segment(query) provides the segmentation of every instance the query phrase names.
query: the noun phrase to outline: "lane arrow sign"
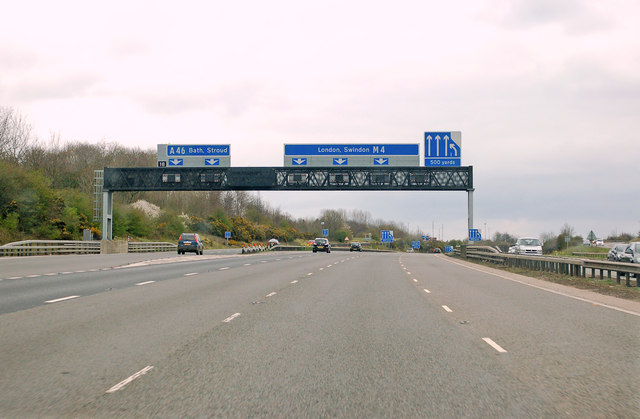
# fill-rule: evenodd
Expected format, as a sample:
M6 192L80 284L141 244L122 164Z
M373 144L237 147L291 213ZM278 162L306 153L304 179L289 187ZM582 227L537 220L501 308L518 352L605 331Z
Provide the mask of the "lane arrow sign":
M169 159L169 165L172 166L182 166L183 164L183 159Z
M334 158L333 160L333 164L336 165L345 165L348 161L348 159L346 158Z
M211 158L212 159L205 159L205 165L210 166L215 166L219 165L220 161L219 159L215 159Z
M379 159L374 159L374 165L388 165L389 163L389 159L387 158L377 158Z
M292 160L293 165L307 165L307 158L297 158Z

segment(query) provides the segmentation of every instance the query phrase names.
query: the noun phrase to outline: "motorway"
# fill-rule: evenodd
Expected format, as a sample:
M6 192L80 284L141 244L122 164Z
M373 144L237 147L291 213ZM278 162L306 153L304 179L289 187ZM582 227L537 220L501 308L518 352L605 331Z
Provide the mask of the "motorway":
M640 410L640 304L573 289L475 265L441 255L398 253L348 253L274 252L244 255L233 252L206 251L204 256L179 256L173 253L0 258L0 417L567 417L637 417Z

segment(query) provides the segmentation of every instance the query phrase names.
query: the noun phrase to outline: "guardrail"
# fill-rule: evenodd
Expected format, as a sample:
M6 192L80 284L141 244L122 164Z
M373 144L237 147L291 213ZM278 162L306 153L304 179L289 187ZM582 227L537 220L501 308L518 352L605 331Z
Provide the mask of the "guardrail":
M615 279L618 284L625 278L625 284L631 287L631 276L635 275L636 287L640 286L638 278L640 277L640 264L572 258L564 258L541 256L526 256L489 252L485 249L476 249L470 246L463 250L455 249L454 253L464 258L484 260L505 265L511 267L519 267L534 270L550 272L579 277L585 277L589 274L591 278L605 279L605 272L608 279ZM611 274L615 272L615 278Z
M60 240L27 240L17 242L10 243L0 246L0 256L24 256L47 255L78 254L101 254L101 241L82 241ZM130 253L155 252L174 251L178 245L166 242L127 242L127 251Z

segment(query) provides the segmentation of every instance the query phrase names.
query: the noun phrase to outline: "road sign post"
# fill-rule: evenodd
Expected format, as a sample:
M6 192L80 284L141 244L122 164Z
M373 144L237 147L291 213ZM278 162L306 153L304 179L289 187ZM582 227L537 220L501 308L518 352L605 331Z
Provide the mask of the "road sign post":
M226 231L225 234L225 238L227 242L227 247L229 244L229 240L231 237L231 233L230 231Z
M322 236L324 237L328 237L329 235L329 230L327 229L323 229L322 232Z
M470 242L477 241L481 241L482 239L480 231L477 229L469 229L469 240Z

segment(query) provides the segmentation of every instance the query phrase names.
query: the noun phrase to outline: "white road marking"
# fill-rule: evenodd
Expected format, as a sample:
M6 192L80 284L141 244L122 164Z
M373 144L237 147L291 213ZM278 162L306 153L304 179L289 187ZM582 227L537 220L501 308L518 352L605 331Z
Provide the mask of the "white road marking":
M311 276L314 274L312 273L308 273L307 276Z
M78 298L80 297L77 295L72 295L74 296L70 296L52 300L45 301L45 303L55 303L73 299Z
M231 268L229 267L223 267L219 269L220 271L225 270L227 270Z
M244 266L251 266L251 264L249 263L245 263Z
M74 272L62 272L59 274L71 274Z
M278 258L277 257L276 261L280 261L282 259Z
M191 276L199 274L196 272L191 272L193 273L188 273L183 276Z
M123 388L128 384L143 375L150 371L150 370L154 368L153 366L148 366L143 369L109 389L106 393L113 393Z
M47 276L55 276L59 274L56 273L47 273L43 275Z
M152 281L141 282L134 285L138 286L141 286L153 283L154 283L156 282L152 280Z
M42 276L38 274L32 274L34 275L29 275L25 277L27 278L34 278Z
M322 267L318 269L321 271L325 269Z
M425 292L429 294L431 293L428 289L424 289Z
M269 294L265 296L267 297L271 297L277 294L276 292L272 292Z
M295 284L299 281L297 280L293 280L295 281L291 281L291 284Z
M491 346L497 351L500 353L506 353L507 351L500 346L491 339L489 338L483 338L484 341Z
M327 268L329 268L333 266L334 265L328 265Z
M449 312L453 312L452 311L448 306L444 305L442 305L442 307L445 311Z
M408 272L407 270L407 274L410 275L411 275L411 272Z
M418 280L414 278L413 281L413 282L417 283L418 281Z
M236 313L222 321L228 323L230 322L241 315L241 313Z
M259 262L263 263L267 263L267 261L266 260L262 260Z
M22 277L9 277L11 278L6 278L11 280L16 279L22 279Z
M98 269L92 269L88 270L88 272L96 272L100 270Z
M73 272L75 273L84 273L87 271L83 270L79 270L77 271Z
M498 277L504 279L521 284L566 297L585 302L595 305L604 307L636 316L640 317L640 313L613 306L606 304L601 303L588 299L572 295L562 292L550 289L540 286L532 284L502 275L462 264L451 260L447 257L445 260L460 266L473 270Z

